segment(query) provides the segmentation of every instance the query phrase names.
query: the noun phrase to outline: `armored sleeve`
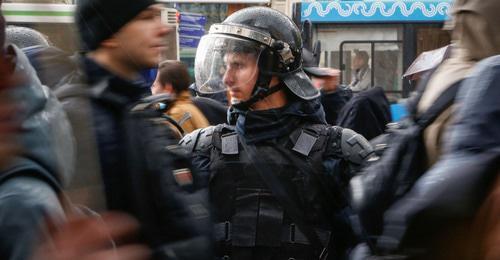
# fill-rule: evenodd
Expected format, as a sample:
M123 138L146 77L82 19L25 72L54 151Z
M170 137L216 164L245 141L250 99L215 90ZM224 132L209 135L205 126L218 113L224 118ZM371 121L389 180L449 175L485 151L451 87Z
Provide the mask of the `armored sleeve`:
M367 140L361 135L349 129L336 126L330 126L328 129L328 137L327 150L323 157L323 166L328 176L331 176L333 181L342 187L346 187L349 181L352 177L359 169L363 164L373 153L373 149Z
M190 133L183 137L179 143L182 146L190 153L192 154L192 163L196 168L203 185L208 185L208 181L210 176L210 148L212 144L212 136L216 127L211 126L206 128L198 129Z
M179 143L180 145L184 147L190 152L199 152L206 149L211 145L212 139L212 135L214 131L215 127L213 126L212 126L204 128L198 129L184 136Z
M350 129L343 128L341 132L341 140L340 145L341 151L343 158L352 164L358 166L363 164L373 153L373 149L369 142L361 135Z

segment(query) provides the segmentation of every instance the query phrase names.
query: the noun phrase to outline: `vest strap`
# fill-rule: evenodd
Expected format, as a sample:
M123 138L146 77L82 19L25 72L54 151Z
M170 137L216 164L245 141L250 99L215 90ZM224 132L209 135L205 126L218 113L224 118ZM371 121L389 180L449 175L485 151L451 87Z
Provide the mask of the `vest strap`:
M311 245L307 238L300 230L297 226L293 223L289 225L284 225L281 230L281 242L283 243L294 244ZM214 230L215 240L218 242L226 242L229 247L231 244L231 224L228 220L224 222L214 224ZM330 239L331 231L323 229L318 228L314 228L315 231L320 239L324 245L328 245Z

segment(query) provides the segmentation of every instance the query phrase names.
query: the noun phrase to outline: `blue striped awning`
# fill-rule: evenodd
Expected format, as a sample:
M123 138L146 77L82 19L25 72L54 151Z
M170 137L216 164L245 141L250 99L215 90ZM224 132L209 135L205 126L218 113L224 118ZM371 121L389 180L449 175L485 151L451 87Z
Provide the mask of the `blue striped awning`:
M346 1L336 0L331 1L306 1L302 2L301 17L302 21L309 20L314 23L368 23L391 22L443 22L448 19L448 14L451 10L452 0L357 0Z

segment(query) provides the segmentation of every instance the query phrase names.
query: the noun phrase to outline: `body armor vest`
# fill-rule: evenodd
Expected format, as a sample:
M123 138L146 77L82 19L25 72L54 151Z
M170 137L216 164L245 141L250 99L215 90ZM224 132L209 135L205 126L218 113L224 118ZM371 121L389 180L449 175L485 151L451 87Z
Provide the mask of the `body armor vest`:
M332 189L323 168L323 160L327 151L340 154L340 144L342 133L341 128L318 124L299 127L290 134L274 140L257 143L255 147L260 158L251 158L240 144L241 140L232 126L220 125L215 128L211 137L213 147L210 151L210 197L215 210L215 230L217 242L224 247L279 247L285 244L291 244L299 246L310 246L308 239L295 226L292 220L260 176L255 164L266 164L266 168L272 171L264 174L275 174L282 183L288 194L302 211L304 221L314 228L323 245L327 246L330 236L331 225L326 208L342 207L346 205L337 205L333 202L323 203L328 197L325 193L324 185Z

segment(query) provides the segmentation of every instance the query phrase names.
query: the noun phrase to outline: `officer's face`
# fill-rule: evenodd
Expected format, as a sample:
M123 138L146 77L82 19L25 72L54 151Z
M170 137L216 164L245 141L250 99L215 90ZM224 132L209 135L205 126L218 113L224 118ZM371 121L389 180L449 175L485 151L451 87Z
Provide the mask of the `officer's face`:
M165 36L171 31L168 27L161 23L160 17L161 15L161 5L153 5L140 13L117 32L113 37L114 41L117 46L116 50L121 61L131 64L138 68L153 67L157 65L160 59L160 55L167 47L165 40Z
M225 71L223 79L224 84L227 86L231 99L231 103L234 104L248 100L251 96L258 77L258 73L257 58L255 54L243 53L227 53L224 58L225 66Z

